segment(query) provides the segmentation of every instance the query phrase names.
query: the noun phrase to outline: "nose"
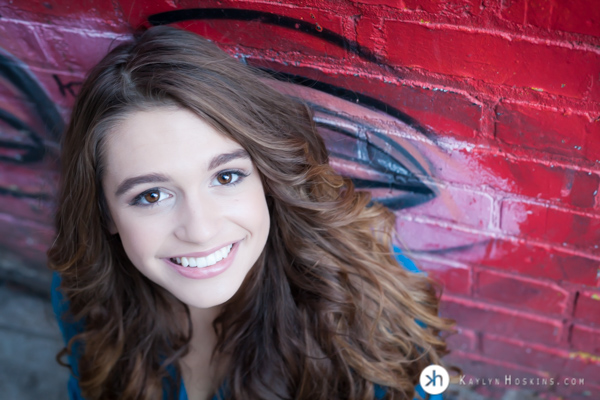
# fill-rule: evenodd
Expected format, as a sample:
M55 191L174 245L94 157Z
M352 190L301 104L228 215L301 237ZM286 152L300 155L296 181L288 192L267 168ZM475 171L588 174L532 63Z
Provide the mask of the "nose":
M222 220L221 210L213 199L209 197L203 197L197 196L194 198L187 198L181 203L176 217L177 221L175 232L175 236L182 241L193 243L208 243L218 234Z

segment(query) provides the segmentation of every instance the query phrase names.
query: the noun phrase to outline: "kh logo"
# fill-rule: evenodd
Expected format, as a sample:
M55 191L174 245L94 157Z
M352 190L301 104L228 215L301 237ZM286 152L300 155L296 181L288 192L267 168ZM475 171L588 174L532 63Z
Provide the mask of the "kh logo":
M449 375L446 369L438 365L430 365L424 369L421 373L419 382L422 388L426 393L434 395L440 394L444 392L448 387L450 382Z

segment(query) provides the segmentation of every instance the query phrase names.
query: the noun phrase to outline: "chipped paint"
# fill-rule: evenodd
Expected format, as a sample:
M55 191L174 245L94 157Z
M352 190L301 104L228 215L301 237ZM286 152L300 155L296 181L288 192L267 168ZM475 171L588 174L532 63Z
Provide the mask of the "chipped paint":
M593 363L600 364L600 357L599 355L595 355L585 352L570 352L569 354L569 358L572 359L578 359L584 361Z

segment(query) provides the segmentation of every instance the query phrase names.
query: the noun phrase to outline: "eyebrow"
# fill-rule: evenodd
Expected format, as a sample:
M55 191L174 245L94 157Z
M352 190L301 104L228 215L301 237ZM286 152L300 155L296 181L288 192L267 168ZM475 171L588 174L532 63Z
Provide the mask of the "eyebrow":
M170 177L166 175L158 173L152 173L148 174L137 176L124 180L118 187L115 193L116 198L127 192L137 185L148 183L162 183L171 181ZM244 158L251 158L245 149L240 149L230 153L226 153L216 156L210 161L208 169L209 171L214 169L235 159Z
M210 161L209 165L208 170L212 170L226 163L235 159L244 158L251 158L245 149L240 149L231 153L227 153L219 155L215 157Z
M154 173L142 175L129 178L123 181L118 187L115 193L115 196L118 197L122 195L130 190L134 187L140 184L151 183L162 183L167 182L171 180L168 176L162 174Z

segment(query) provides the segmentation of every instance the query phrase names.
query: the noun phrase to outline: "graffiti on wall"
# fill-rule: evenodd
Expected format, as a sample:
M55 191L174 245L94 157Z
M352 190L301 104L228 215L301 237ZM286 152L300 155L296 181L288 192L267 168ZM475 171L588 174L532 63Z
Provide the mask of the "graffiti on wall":
M277 88L310 104L317 127L327 143L332 166L397 214L398 242L406 247L419 265L444 283L444 312L457 320L462 334L453 345L466 370L476 371L484 364L502 371L562 373L567 370L597 372L599 367L590 364L598 352L597 288L600 284L599 161L598 95L594 91L600 57L590 44L600 42L581 33L581 28L545 18L550 25L572 27L557 35L528 28L535 38L510 36L522 18L515 3L498 2L497 11L477 7L478 2L404 2L401 10L392 2L331 2L322 7L311 1L287 3L205 1L199 9L196 1L121 0L95 3L95 8L54 0L43 3L22 1L18 6L1 6L0 30L11 17L25 45L19 46L0 36L0 75L0 256L3 273L43 275L46 249L52 237L52 200L58 177L60 133L86 70L110 48L118 34L127 39L135 29L167 24L193 31L210 39L239 60L273 75ZM536 355L516 362L524 347L535 344ZM551 356L559 358L554 370L538 361ZM479 45L499 53L471 53ZM553 66L548 76L562 83L543 77L546 64ZM511 21L497 29L499 15ZM39 61L49 55L54 57L41 68ZM529 9L527 19L533 15L544 10ZM50 27L45 17L59 19ZM422 57L421 42L429 51ZM536 71L530 83L527 71ZM503 65L500 53L510 62ZM35 27L23 29L31 20ZM567 73L576 65L578 73ZM482 23L476 32L470 27Z

